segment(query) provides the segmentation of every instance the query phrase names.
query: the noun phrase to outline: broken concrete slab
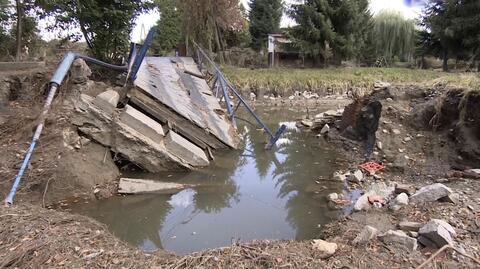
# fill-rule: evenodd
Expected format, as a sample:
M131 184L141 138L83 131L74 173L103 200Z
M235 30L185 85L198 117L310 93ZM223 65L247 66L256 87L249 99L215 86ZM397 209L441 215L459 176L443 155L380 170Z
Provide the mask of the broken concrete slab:
M407 234L400 230L390 230L385 233L378 236L381 241L387 244L393 245L407 250L410 251L414 251L416 250L418 245L417 243L417 239L408 236Z
M201 73L193 59L189 57L177 57L173 63L169 57L146 57L140 67L134 84L136 87L129 92L130 101L163 123L169 123L175 125L175 131L205 150L207 146L213 149L236 148L240 141L236 128L224 111L218 100L213 94L205 79L185 74L185 70L195 73Z
M210 162L209 161L207 156L203 150L184 138L172 131L170 131L165 138L165 146L171 153L190 165L196 167L201 167L208 166Z
M174 194L192 186L188 185L175 183L171 182L163 182L152 180L141 179L125 178L121 178L119 182L118 193L123 194L131 194L152 193L152 192L168 194Z
M167 149L164 141L156 142L147 137L129 126L124 124L121 122L117 122L113 131L113 138L114 142L112 146L112 150L119 153L131 162L150 172L154 173L164 171L183 171L193 169L193 166L187 162L181 159Z
M118 104L120 96L119 96L118 92L117 92L113 90L108 90L104 92L97 95L93 101L94 106L95 105L105 112L111 114L115 111L115 109Z
M456 235L455 230L449 224L444 221L436 219L432 219L425 225L419 230L419 241L426 246L439 248L445 245L449 244L453 244L453 240L452 237Z
M377 236L379 232L378 229L375 228L371 226L367 225L362 230L353 241L354 244L365 244L369 242L369 241L373 239Z
M159 142L165 135L162 125L141 112L129 105L128 104L120 115L120 121L141 133L154 141Z
M431 202L436 201L453 193L451 189L440 183L437 183L423 187L413 195L410 198L410 202L415 203Z

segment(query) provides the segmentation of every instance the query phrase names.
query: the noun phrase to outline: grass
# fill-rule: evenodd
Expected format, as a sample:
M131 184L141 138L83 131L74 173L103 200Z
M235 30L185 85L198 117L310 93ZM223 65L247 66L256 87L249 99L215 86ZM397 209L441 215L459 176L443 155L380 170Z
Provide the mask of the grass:
M431 84L439 82L443 82L463 87L472 88L476 89L480 88L480 75L475 73L448 73L430 70L421 70L402 68L338 68L316 69L256 69L238 68L224 65L223 69L228 78L244 92L250 91L275 92L282 95L291 93L297 90L302 91L306 90L321 93L343 93L352 88L369 88L373 86L374 82L379 80L394 83L418 83Z

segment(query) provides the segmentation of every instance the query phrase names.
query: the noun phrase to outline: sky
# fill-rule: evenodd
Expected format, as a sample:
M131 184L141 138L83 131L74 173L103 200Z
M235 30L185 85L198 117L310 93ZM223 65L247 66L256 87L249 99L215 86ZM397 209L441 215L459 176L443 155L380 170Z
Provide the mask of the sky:
M380 11L385 9L398 10L408 19L413 19L418 18L421 10L421 3L425 0L370 0L370 9L373 14L376 14ZM144 38L149 29L156 23L160 16L158 11L152 11L138 17L136 21L136 25L132 33L132 41L137 42ZM291 19L284 15L281 22L281 27L286 27L294 25L294 23ZM284 0L285 4L288 6L295 3L302 2L302 0ZM43 32L42 33L45 39L51 39L56 37L49 33ZM251 0L240 0L248 10L248 2ZM141 31L143 27L146 31Z

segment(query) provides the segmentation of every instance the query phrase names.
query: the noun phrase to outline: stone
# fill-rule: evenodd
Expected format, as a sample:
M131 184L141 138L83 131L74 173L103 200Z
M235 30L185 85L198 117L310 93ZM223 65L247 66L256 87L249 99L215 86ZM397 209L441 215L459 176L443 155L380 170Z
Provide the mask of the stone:
M413 237L414 238L418 238L419 234L418 232L412 231L408 231L409 236Z
M158 143L162 140L165 135L162 125L141 112L127 104L125 108L120 115L120 121L146 136L147 137Z
M312 127L313 125L313 121L306 119L305 119L301 121L301 124L307 127Z
M381 150L383 149L383 145L381 141L378 141L377 143L377 147L380 151Z
M375 238L378 234L378 229L375 228L367 225L362 230L356 237L353 241L354 244L365 244L369 242L371 240Z
M460 194L458 193L452 193L447 196L440 198L439 201L444 202L452 203L454 204L458 204L460 201Z
M374 195L375 194L373 191L371 192L366 193L359 197L359 199L355 202L354 206L354 210L357 211L367 210L371 208L371 205L368 199L368 198L370 195Z
M393 99L391 98L386 98L386 101L389 102L393 102Z
M101 93L94 98L93 103L96 106L101 109L105 112L112 115L115 109L118 104L120 96L119 96L118 92L117 92L113 90L108 90L102 93Z
M338 171L333 174L333 179L336 181L344 182L350 174L351 173L342 173Z
M385 233L378 236L381 241L387 244L393 245L407 250L410 251L414 251L416 250L418 245L417 243L417 239L408 236L407 234L400 230L390 230Z
M403 141L408 142L412 140L412 138L410 137L405 137Z
M406 193L408 195L413 195L411 194L415 193L415 187L411 185L405 184L396 183L395 186L395 193L397 194Z
M170 131L167 135L165 139L165 145L168 151L182 160L186 163L192 166L197 167L203 167L209 165L209 161L207 156L203 150L183 137L172 131Z
M424 245L428 247L434 247L439 248L445 245L449 244L453 244L453 240L452 237L456 236L456 233L452 226L445 221L436 219L432 219L425 225L419 230L419 241Z
M139 179L125 178L121 178L119 184L118 193L123 194L131 194L150 193L154 192L159 193L169 194L173 194L177 193L186 188L191 187L191 186L183 184L174 183L168 182L163 182L152 180Z
M359 183L363 181L364 177L363 172L360 170L356 170L355 172L348 177L348 180L352 182Z
M87 82L92 73L89 67L84 60L80 59L76 59L78 60L75 60L71 69L71 76L73 83L78 84L82 84Z
M397 205L408 205L409 199L407 194L406 193L402 193L400 194L394 199L394 203Z
M388 89L391 85L390 83L381 81L376 81L374 84L375 91L376 90Z
M415 203L431 202L436 201L453 193L451 189L440 183L436 183L431 185L425 186L423 187L410 197L410 202Z
M399 228L404 231L413 231L417 232L421 229L420 228L424 226L424 224L418 222L404 221L403 221L398 224L398 226Z
M480 168L478 169L470 169L466 171L468 172L478 174L480 175Z
M313 241L313 248L318 251L322 252L324 255L328 257L333 255L336 251L338 247L336 243L331 243L320 239L316 239L314 240Z
M393 134L397 135L401 134L401 131L398 129L393 129L392 132Z
M336 193L330 193L327 197L328 201L332 201L332 202L337 200L339 199L339 195Z
M321 128L320 134L325 134L329 132L330 128L331 127L327 124L326 123L322 129Z

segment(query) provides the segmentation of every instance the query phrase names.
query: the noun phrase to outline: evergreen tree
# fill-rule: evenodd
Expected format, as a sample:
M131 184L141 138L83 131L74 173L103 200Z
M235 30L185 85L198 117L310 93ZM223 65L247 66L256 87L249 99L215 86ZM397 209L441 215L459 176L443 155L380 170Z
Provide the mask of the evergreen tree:
M157 0L160 12L160 18L155 27L157 28L157 33L151 47L151 49L155 55L164 55L172 51L182 40L182 22L183 12L180 5L178 4L178 0Z
M249 30L252 38L252 46L255 50L259 50L265 47L267 42L268 34L274 33L278 33L280 27L280 23L283 12L283 4L282 0L252 0L250 3L250 12L249 14L250 26Z
M317 64L327 64L327 60L333 57L334 64L340 64L341 60L360 56L368 41L368 35L371 16L368 9L368 0L307 0L302 4L293 5L289 13L292 18L296 21L298 25L292 29L291 33L297 46L306 54L315 58Z

